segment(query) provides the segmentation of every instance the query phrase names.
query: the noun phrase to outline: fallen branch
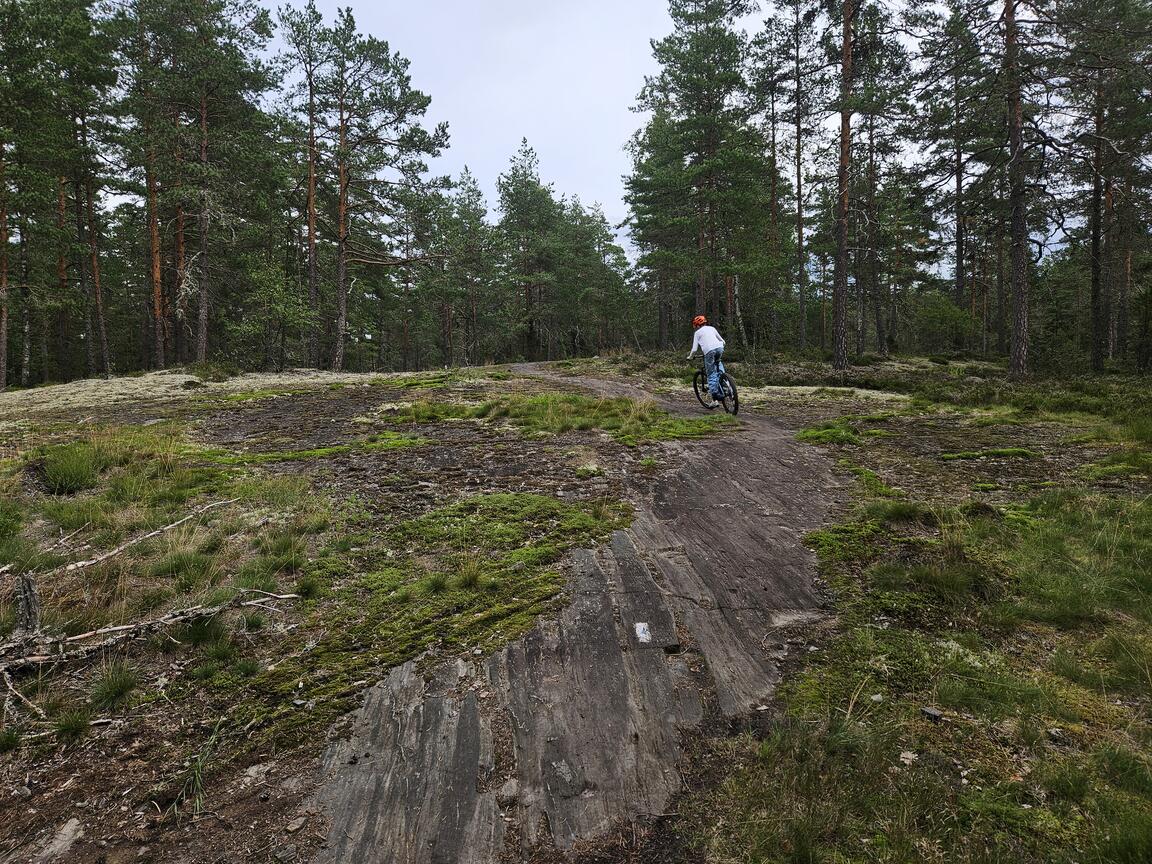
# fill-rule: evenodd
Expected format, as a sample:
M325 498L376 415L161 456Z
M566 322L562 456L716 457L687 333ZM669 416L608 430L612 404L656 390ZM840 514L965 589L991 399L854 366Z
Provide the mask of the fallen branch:
M47 640L39 644L40 653L21 656L0 664L0 674L7 676L12 672L36 666L84 659L116 645L143 637L177 624L214 616L233 608L260 606L268 599L281 600L299 599L299 594L276 594L255 589L239 589L238 593L226 603L211 607L197 606L175 611L153 620L103 628L72 636ZM26 642L0 645L0 656L17 647L28 647ZM95 643L65 650L67 646L102 636L107 637ZM245 600L246 595L260 595L260 599Z
M147 540L176 528L214 508L236 503L237 499L229 499L208 504L201 507L177 521L127 541L114 549L90 559L70 563L46 572L41 576L48 577L59 576L102 563Z
M62 546L90 526L91 523L85 523L83 526L57 540L47 547L45 551L51 551Z
M10 692L14 695L30 709L41 719L47 719L45 713L37 706L25 697L15 686L8 671L5 670L2 676L5 684Z
M21 736L21 742L26 743L44 739L57 737L59 733L53 730ZM114 723L113 718L100 718L89 721L89 728L108 726Z

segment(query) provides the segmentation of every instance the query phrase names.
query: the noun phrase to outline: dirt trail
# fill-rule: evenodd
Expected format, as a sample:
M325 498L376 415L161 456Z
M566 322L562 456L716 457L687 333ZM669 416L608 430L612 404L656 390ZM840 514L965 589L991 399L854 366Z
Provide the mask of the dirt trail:
M666 445L669 465L680 466L635 497L636 520L603 548L572 556L567 606L558 614L492 657L461 660L425 675L407 663L370 691L347 736L329 747L317 803L332 825L321 862L389 862L415 864L519 861L547 849L576 853L625 825L663 813L682 786L683 736L747 717L771 698L784 654L780 629L818 616L813 555L801 544L803 534L821 524L838 483L820 452L796 443L791 433L765 417L748 416L741 431L721 439ZM566 377L532 366L517 370L610 395L636 395L633 389L617 383ZM689 411L690 394L666 406L677 412Z

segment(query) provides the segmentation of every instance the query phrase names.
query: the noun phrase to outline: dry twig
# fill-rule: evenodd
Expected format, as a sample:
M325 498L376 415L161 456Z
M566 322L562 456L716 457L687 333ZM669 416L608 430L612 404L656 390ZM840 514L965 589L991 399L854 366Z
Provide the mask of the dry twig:
M299 599L299 594L276 594L255 589L239 589L238 593L225 603L213 607L197 606L171 612L161 617L147 621L102 628L73 636L56 638L33 643L40 649L39 653L19 656L0 664L0 673L6 674L30 667L79 660L101 652L113 646L142 637L174 625L217 615L229 609L250 606L258 606L268 599L282 600ZM27 640L0 645L0 657L18 648L26 650L30 646ZM69 649L71 645L101 636L107 637L97 642ZM260 595L260 599L246 600L242 598L252 594Z
M201 507L175 522L134 538L107 552L90 559L70 563L44 573L43 577L51 577L66 574L104 562L145 541L180 526L212 509L234 503L239 499L230 499L211 503Z
M41 719L47 719L45 713L37 706L25 697L15 686L8 671L6 669L2 674L3 680L9 691L13 694L30 709Z

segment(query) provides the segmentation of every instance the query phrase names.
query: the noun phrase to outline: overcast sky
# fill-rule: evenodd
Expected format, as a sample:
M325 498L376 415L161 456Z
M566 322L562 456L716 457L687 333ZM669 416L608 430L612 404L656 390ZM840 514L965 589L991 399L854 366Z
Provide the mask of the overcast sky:
M613 225L626 218L621 177L631 167L623 146L643 119L630 110L647 74L655 72L649 41L672 30L665 0L424 0L378 0L371 2L316 0L330 24L338 6L352 6L359 30L389 41L391 48L409 59L414 86L431 96L430 121L448 121L452 146L433 166L436 173L457 175L466 164L478 178L493 211L496 205L496 180L525 136L540 156L542 180L553 183L557 194L578 195L585 204L599 201Z

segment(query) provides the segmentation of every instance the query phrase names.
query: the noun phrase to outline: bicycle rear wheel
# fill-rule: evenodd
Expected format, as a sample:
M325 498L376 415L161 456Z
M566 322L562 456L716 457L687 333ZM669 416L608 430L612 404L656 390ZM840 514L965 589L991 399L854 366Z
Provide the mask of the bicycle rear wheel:
M721 373L719 381L722 395L722 403L726 413L733 415L738 414L739 406L739 399L736 386L730 377L725 373Z
M706 399L709 393L708 387L705 375L702 370L697 370L693 380L693 386L696 397L702 406L711 410L716 407L716 403Z

